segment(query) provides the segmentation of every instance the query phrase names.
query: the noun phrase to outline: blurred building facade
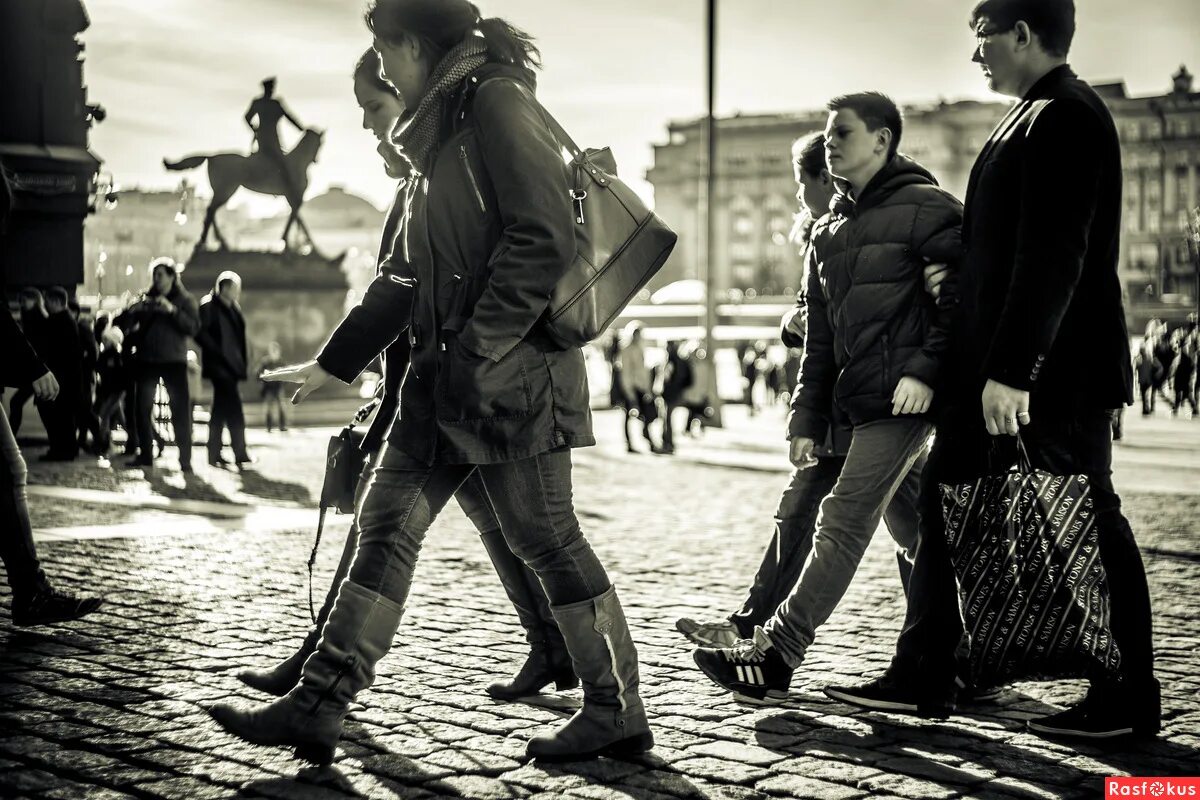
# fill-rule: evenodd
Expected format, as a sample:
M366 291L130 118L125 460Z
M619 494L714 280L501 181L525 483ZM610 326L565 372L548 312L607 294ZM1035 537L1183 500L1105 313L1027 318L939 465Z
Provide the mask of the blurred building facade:
M1125 187L1121 272L1131 306L1194 308L1196 296L1196 249L1188 247L1186 220L1196 213L1200 162L1200 94L1193 91L1192 76L1181 66L1166 94L1129 98L1122 82L1095 84L1113 112L1122 142ZM798 207L789 151L795 138L824 129L827 114L824 109L790 114L742 115L717 120L716 235L713 266L723 297L785 295L798 289L803 263L787 235ZM667 143L655 146L654 164L646 176L655 189L656 211L679 232L679 245L649 288L655 289L678 280L702 278L704 222L702 215L706 176L703 118L669 124ZM1009 108L1007 103L960 102L905 106L901 150L931 169L943 187L960 198L964 197L971 167L994 126Z
M77 38L90 24L81 0L6 1L0 4L0 156L14 181L14 210L7 234L0 241L0 257L9 287L63 285L70 289L83 280L83 222L94 202L99 159L87 149L90 124L104 119L103 108L89 104L83 75L84 45Z

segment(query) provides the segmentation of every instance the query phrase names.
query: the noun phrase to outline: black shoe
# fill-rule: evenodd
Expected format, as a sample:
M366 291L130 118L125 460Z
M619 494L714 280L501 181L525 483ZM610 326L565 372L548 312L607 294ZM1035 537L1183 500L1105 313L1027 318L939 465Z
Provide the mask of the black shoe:
M239 471L243 471L253 465L257 463L258 459L248 454L236 458L236 466Z
M699 648L694 653L694 659L699 668L714 682L733 693L737 700L758 705L778 705L786 700L793 672L761 629L755 629L754 638L739 641L731 648Z
M1045 736L1092 740L1112 739L1131 736L1154 736L1161 728L1160 713L1157 703L1149 702L1136 706L1130 702L1122 703L1117 696L1110 694L1101 697L1090 693L1085 699L1065 711L1028 721L1027 726L1030 731Z
M153 467L153 458L139 455L134 455L133 457L128 459L124 462L124 466L129 467Z
M913 684L896 680L886 672L880 677L861 685L849 687L826 687L823 692L832 699L869 710L911 714L927 718L944 719L956 710L953 691L938 696Z
M230 462L219 456L215 457L210 457L208 460L208 465L214 467L221 469L225 469L231 466Z
M35 592L29 599L22 602L13 602L12 615L14 626L25 627L76 620L96 610L103 602L103 598L90 596L79 596L49 587L45 587Z

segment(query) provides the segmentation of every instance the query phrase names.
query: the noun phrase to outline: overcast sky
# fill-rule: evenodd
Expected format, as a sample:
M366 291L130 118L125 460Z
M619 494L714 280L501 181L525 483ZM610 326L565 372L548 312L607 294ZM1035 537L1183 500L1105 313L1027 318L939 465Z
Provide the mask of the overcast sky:
M120 185L174 186L179 177L162 169L160 159L192 153L247 149L252 136L241 118L264 76L278 76L278 92L304 124L327 130L324 147L310 175L314 192L339 184L383 207L392 191L353 99L350 74L357 57L369 43L360 0L85 0L92 26L84 35L89 98L106 106L109 119L93 129L92 146ZM817 107L834 94L872 87L903 101L992 97L969 59L973 38L965 22L973 3L956 0L735 0L719 2L718 113L791 111ZM704 3L699 0L608 0L600 5L572 0L481 0L484 16L501 15L536 36L545 56L539 96L582 146L612 145L623 175L639 184L652 159L651 144L665 141L667 121L704 114ZM1087 80L1124 79L1133 94L1163 93L1181 62L1200 73L1200 3L1195 0L1078 0L1078 32L1071 62ZM202 170L192 173L206 187ZM256 197L242 193L234 203Z

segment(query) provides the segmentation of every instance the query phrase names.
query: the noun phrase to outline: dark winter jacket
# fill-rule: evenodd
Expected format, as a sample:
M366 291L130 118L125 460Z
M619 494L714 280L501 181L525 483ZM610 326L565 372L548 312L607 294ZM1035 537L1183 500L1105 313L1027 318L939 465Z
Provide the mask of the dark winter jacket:
M856 201L843 193L834 198L831 213L818 221L807 261L808 320L806 350L789 422L789 437L803 436L824 442L835 402L852 426L891 417L893 394L901 377L910 376L937 390L941 360L948 345L949 308L940 310L924 289L923 268L929 261L947 263L954 269L961 257L961 203L940 188L928 170L898 154L866 185Z
M196 339L202 350L202 376L210 380L224 382L233 382L245 380L247 376L247 347L244 315L237 306L229 306L210 293L204 297L199 308L199 328Z
M115 319L126 335L125 346L126 360L136 363L187 363L188 337L195 336L199 328L199 320L197 302L177 280L166 299L174 306L174 311L166 311L157 304L155 295L150 294L144 299L126 309Z
M1039 408L1111 410L1132 401L1132 367L1118 269L1122 180L1121 149L1111 114L1096 92L1064 65L1046 74L997 126L973 167L968 186L963 231L966 252L959 281L960 302L954 330L956 391L974 410L988 378L1031 393L1031 414L1037 420Z
M43 359L59 383L64 390L76 391L82 380L83 353L77 323L66 309L47 315L45 326Z
M538 328L552 290L575 257L574 224L567 169L532 92L535 83L531 71L490 63L469 76L449 98L441 139L424 179L408 182L400 231L382 272L324 346L317 360L328 372L349 383L404 331L412 348L409 369L402 386L399 417L389 435L389 443L425 463L494 463L526 458L556 447L594 444L584 361L580 348L559 349Z

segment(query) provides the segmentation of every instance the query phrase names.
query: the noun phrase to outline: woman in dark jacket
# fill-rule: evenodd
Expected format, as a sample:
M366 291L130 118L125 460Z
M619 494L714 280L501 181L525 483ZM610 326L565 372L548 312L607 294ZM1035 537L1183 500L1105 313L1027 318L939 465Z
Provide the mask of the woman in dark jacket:
M531 650L517 675L510 681L500 681L487 686L488 694L497 699L510 700L537 693L551 682L560 690L579 686L567 652L536 574L510 550L479 473L473 473L457 491L454 498L477 529L525 632ZM316 649L321 632L352 564L358 543L358 527L352 524L328 595L315 623L297 651L269 670L240 672L238 677L252 687L282 697L300 681L303 664ZM363 112L363 125L383 143L405 107L393 88L381 76L378 56L373 49L368 49L357 65L354 78L355 97ZM401 384L410 357L407 337L401 337L384 352L384 393L375 410L375 419L365 435L362 447L369 455L359 487L360 498L388 429L395 419ZM388 215L379 252L380 263L387 257L403 210L402 204L394 204ZM282 389L281 383L269 382L264 385ZM392 165L388 166L389 174L398 178Z
M195 335L199 328L198 305L184 287L174 261L164 258L151 263L152 285L140 300L121 313L116 322L127 332L125 351L133 379L135 421L140 452L128 463L132 466L153 466L153 443L152 418L155 392L160 379L166 386L181 469L185 473L191 473L191 401L187 377L188 337Z
M300 683L283 699L247 711L221 704L209 712L225 727L248 741L294 747L300 758L329 763L352 697L372 683L375 663L387 652L400 621L422 541L437 514L463 482L477 472L493 502L509 546L538 574L584 690L584 706L563 728L531 740L527 754L550 761L647 751L653 743L638 687L637 657L615 589L583 534L571 504L571 447L593 444L583 351L557 348L538 327L553 288L575 257L574 220L567 170L534 96L536 52L529 37L499 19L481 20L474 5L464 0L375 0L366 14L386 74L408 108L392 138L412 169L403 200L404 213L390 257L361 301L332 335L317 359L281 375L300 384L297 401L333 377L349 382L393 341L405 334L411 346L410 366L401 389L400 411L358 510L359 550Z

